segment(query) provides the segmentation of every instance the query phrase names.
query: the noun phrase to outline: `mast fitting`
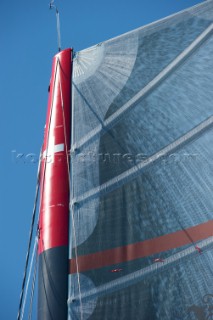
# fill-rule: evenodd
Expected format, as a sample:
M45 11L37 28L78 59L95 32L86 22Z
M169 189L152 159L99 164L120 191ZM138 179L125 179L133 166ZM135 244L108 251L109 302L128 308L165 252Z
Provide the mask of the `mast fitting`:
M55 9L56 15L56 19L57 33L58 49L59 53L61 50L61 40L60 25L60 20L59 11L57 7L55 6L54 1L55 0L51 0L49 6L50 11L51 9Z

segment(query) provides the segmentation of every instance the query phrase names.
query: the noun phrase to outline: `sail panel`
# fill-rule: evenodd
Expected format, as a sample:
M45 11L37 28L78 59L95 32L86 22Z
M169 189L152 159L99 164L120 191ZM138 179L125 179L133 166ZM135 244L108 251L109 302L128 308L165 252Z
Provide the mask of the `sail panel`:
M159 319L173 319L178 320L199 319L198 315L201 314L205 320L205 317L211 316L212 294L207 294L213 290L211 283L212 271L210 266L213 262L210 250L206 252L205 257L195 255L176 262L168 267L158 268L145 277L141 276L134 285L127 286L125 289L118 290L114 289L115 291L98 298L95 309L93 313L92 319L100 319L103 312L107 315L106 319L135 319L144 319L148 320ZM195 273L198 274L195 282ZM201 273L200 270L206 270Z
M213 170L212 162L213 152L211 146L213 142L213 75L212 71L213 37L213 1L211 0L150 25L77 53L74 61L73 94L73 131L71 155L71 177L72 183L70 240L69 319L137 319L144 320L197 319L201 314L203 320L211 316L208 312L213 299L213 289L209 284L211 278L213 210L212 192Z
M193 9L184 11L183 13L139 29L119 37L99 44L93 47L76 54L74 65L73 90L74 95L73 104L79 107L74 109L75 117L78 123L82 123L80 131L76 125L74 132L73 142L78 144L79 140L88 135L91 130L100 125L100 121L109 116L117 110L126 102L153 79L157 75L201 34L212 22L211 15L212 5L209 1L203 6L197 6ZM86 57L89 61L78 77L77 71L82 60L84 61ZM86 119L82 118L83 114Z
M76 220L75 224L77 230L82 229L79 233L79 237L85 227L88 231L90 227L89 221L95 220L96 224L92 234L88 237L87 241L78 247L78 254L83 255L150 239L179 230L203 223L212 219L213 203L211 198L212 188L212 163L213 151L209 147L213 142L213 130L209 129L198 138L183 147L179 150L158 158L137 172L133 179L123 182L121 186L117 183L113 185L113 190L102 189L102 192L97 192L94 197L83 198L74 209ZM82 224L82 218L86 223ZM91 233L85 230L85 234Z
M211 58L213 54L213 36L204 42L198 49L171 74L153 91L146 97L137 103L129 113L119 121L110 129L103 130L100 147L97 138L88 145L84 146L77 152L74 160L77 164L75 168L75 173L78 179L74 179L74 188L76 197L99 185L104 183L113 178L151 156L188 132L212 115L212 108L213 92L212 88L213 77L211 71L213 67L213 62ZM96 169L99 164L100 161L102 175L100 181L99 174ZM194 89L202 86L202 90L196 90ZM193 117L190 115L193 109Z

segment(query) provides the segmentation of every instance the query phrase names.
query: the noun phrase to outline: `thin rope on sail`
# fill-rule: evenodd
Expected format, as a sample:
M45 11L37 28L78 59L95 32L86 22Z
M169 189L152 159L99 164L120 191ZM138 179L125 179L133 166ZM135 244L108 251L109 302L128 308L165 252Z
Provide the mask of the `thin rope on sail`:
M75 143L72 147L72 152L75 152L75 150L78 150L92 141L99 135L112 128L120 119L125 113L133 108L141 99L145 97L168 76L169 76L171 72L175 69L190 55L211 35L213 28L213 23L211 23L208 28L207 28L179 55L150 82L132 98L126 103L122 107L106 120L91 131L84 137L80 141Z
M60 90L61 102L63 118L63 124L65 143L66 157L67 165L67 169L69 185L70 196L71 198L71 189L70 174L69 157L69 153L66 136L66 124L64 110L64 104L62 88L61 81L61 76L60 74L61 68L59 68L59 82ZM75 246L75 254L76 258L77 274L78 284L80 300L80 310L81 320L83 320L83 309L81 297L81 288L79 270L77 258L78 257L77 246L76 231L74 219L74 207L73 207L69 210L71 211L72 219L72 225L74 238ZM59 64L60 66L60 61Z
M25 288L26 279L29 261L30 252L35 222L35 219L37 210L38 198L40 186L40 181L42 181L42 186L41 191L42 189L41 199L40 203L42 203L43 194L43 190L45 177L46 165L46 160L43 173L43 177L40 177L40 169L42 156L43 156L41 151L39 161L37 176L37 183L36 188L34 205L33 210L31 226L29 240L28 249L26 259L24 275L22 284L22 288L20 298L19 308L17 318L17 320L20 320L21 312L23 303L23 299ZM47 156L48 154L49 140L49 136L48 134L47 151ZM51 111L50 118L52 115L52 105L51 107ZM55 85L55 80L57 79L54 79L54 87ZM56 68L57 70L57 66L56 64ZM48 127L48 131L49 133L49 129ZM50 122L48 123L51 123L51 119Z
M133 179L140 174L143 169L161 159L172 152L178 148L182 147L184 145L189 142L199 134L200 134L207 130L212 126L213 122L213 115L191 130L185 134L181 137L170 144L145 160L140 162L139 164L135 166L121 174L105 183L98 187L96 187L82 195L78 197L73 199L72 203L79 203L87 201L96 198L96 197L110 192L120 187L128 181Z
M22 288L20 298L19 308L17 318L17 320L20 320L21 310L22 310L23 298L25 287L26 280L28 267L30 254L32 244L32 240L35 222L36 215L37 209L38 198L39 192L39 187L40 173L41 155L41 151L40 153L39 162L38 166L37 177L37 182L36 187L34 204L33 209L31 224L29 237L28 248L26 258L24 274L22 285Z
M198 252L194 246L190 246L190 247L170 256L162 261L164 262L154 263L149 266L137 271L109 282L108 283L87 291L81 296L82 301L88 301L97 297L105 296L133 285L138 283L139 281L143 280L144 277L164 268L168 267L173 264L185 258L189 257ZM197 242L198 247L202 249L202 254L206 254L207 250L212 248L213 241L213 237L209 237L209 238L198 243ZM72 298L68 298L68 304L72 303ZM75 297L76 301L80 297Z
M38 243L38 237L36 236L33 249L31 259L29 271L27 280L26 285L25 293L24 297L23 304L20 317L20 320L22 320L24 315L25 308L27 297L29 285L32 273L32 269L34 261L34 258L37 251Z

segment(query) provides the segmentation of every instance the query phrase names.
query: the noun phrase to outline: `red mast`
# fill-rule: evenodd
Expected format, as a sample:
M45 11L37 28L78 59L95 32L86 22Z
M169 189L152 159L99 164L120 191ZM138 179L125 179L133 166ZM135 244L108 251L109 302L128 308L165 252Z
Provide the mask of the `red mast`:
M71 136L71 84L72 62L72 50L68 49L60 52L54 57L49 91L49 95L47 115L42 153L42 158L40 176L40 208L39 231L39 273L38 296L38 319L41 320L55 319L59 320L67 319L68 273L68 246L69 224L69 155Z

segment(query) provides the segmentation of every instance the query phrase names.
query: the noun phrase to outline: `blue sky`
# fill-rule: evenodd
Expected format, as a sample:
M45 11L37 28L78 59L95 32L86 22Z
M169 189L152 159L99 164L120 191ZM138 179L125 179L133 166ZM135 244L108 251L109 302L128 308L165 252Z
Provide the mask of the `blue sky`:
M0 280L1 286L0 319L5 320L15 319L17 313L29 233L36 183L37 163L31 163L25 155L32 153L38 156L42 141L46 114L47 92L51 69L52 56L57 52L55 14L48 9L48 1L31 1L27 0L17 1L2 1L0 13L0 42L1 48L0 55L1 59L0 86L1 115L0 119L1 139L1 164L0 168L1 184L0 200L1 210L1 230L0 234L1 246ZM102 1L94 0L86 1L56 0L55 2L59 9L61 20L62 48L74 47L75 51L80 50L153 21L201 2L194 0L134 0L128 1L114 0ZM23 158L17 159L17 154L24 154Z

